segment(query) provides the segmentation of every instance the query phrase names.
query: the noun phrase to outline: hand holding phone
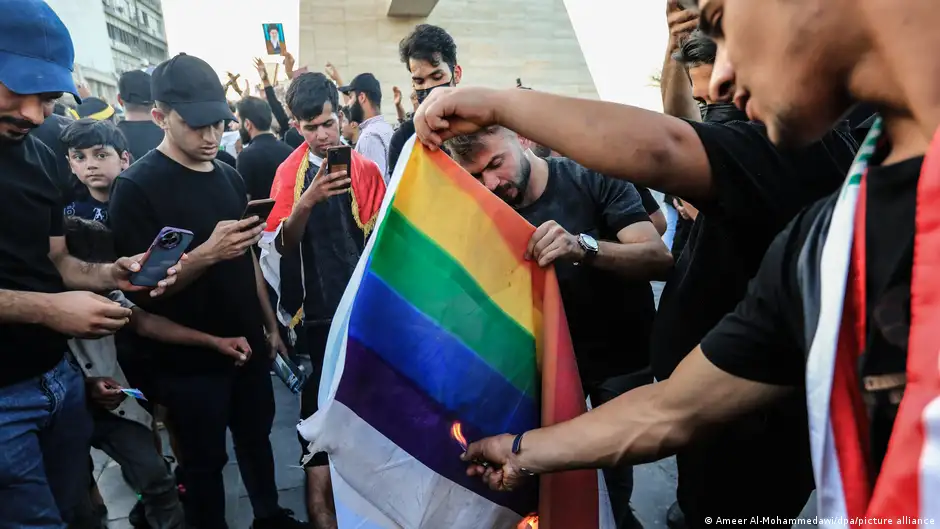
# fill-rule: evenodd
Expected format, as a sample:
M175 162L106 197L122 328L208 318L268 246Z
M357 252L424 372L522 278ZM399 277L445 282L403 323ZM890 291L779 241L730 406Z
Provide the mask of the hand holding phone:
M263 220L256 216L252 216L238 221L228 220L219 222L207 241L198 247L209 260L215 262L229 260L239 257L244 254L246 250L259 242L264 228Z
M321 164L321 166L309 187L304 192L301 199L309 208L333 196L339 195L347 192L351 185L351 181L345 169L339 170L328 174L328 163Z
M347 145L343 145L328 149L327 154L327 158L328 174L334 174L338 172L345 171L349 173L351 162L351 148ZM346 185L345 189L349 189L349 185Z
M156 237L148 250L139 263L140 269L130 275L130 284L136 286L154 288L167 276L167 270L179 261L192 241L194 235L191 231L170 227L164 227Z

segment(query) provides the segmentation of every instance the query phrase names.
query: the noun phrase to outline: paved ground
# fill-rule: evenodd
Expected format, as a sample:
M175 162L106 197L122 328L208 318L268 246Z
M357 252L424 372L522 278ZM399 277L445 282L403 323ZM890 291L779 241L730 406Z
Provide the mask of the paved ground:
M277 473L276 477L281 496L281 506L295 511L300 519L306 519L303 496L303 472L297 466L299 446L295 428L299 412L299 401L276 377L274 383L277 406L277 413L271 439L273 444ZM665 513L675 498L676 469L673 459L640 466L635 469L635 488L633 496L633 504L639 518L648 529L665 529ZM136 497L123 481L119 467L103 453L94 450L94 458L99 488L108 506L111 529L123 529L131 527L126 517L136 501ZM227 516L231 529L247 529L253 519L250 505L238 471L237 464L229 442L229 461L224 471L226 489ZM662 286L654 284L657 300Z

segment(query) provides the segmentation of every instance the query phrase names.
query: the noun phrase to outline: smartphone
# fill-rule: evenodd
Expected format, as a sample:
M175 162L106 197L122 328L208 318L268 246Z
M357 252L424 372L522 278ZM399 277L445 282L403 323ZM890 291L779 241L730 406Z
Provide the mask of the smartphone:
M327 156L327 169L326 174L331 174L341 170L349 171L351 163L351 147L343 145L345 146L332 147L328 149ZM347 189L351 186L348 184L341 189Z
M244 219L254 216L258 216L261 222L265 222L269 216L275 204L275 200L270 198L266 199L259 199L248 202L247 206L241 218Z
M136 286L149 287L156 287L160 281L164 279L168 269L178 262L192 241L194 236L192 232L182 229L170 227L165 227L158 234L140 263L141 269L130 276L130 283Z

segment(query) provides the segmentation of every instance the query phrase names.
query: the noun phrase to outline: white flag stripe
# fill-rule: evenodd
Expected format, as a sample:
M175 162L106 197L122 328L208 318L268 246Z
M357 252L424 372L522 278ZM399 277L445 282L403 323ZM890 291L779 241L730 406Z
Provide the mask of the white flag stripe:
M932 524L940 519L940 397L937 397L925 407L923 414L924 432L924 446L920 460L919 498L920 516L926 523L922 523L919 527L927 527L927 523ZM940 366L936 366L939 371Z

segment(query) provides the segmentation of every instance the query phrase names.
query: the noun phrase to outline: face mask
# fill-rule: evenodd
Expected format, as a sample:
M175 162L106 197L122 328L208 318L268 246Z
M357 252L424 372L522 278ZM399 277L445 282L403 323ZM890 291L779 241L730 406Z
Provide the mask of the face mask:
M416 89L415 91L417 96L418 104L421 105L431 92L433 90L442 87L447 87L452 86L451 83L447 83L423 89Z
M718 103L707 105L703 113L703 121L707 123L725 123L733 121L750 121L745 111L739 110L734 104L726 103Z

